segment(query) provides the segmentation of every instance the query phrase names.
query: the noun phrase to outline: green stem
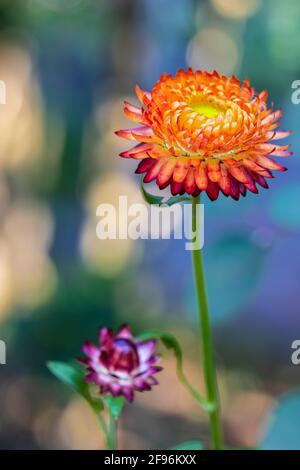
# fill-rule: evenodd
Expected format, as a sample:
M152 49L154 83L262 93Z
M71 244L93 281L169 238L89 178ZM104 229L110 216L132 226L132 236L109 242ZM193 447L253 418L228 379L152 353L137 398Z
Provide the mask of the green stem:
M108 432L107 433L107 446L109 450L117 450L117 419L116 421L112 414L112 413L109 412Z
M214 409L209 412L212 445L214 449L219 450L223 448L223 443L221 422L220 415L220 407L215 364L214 359L212 335L206 290L203 266L202 252L199 248L192 251L195 282L199 313L199 321L200 325L204 373L207 396L208 400L215 405ZM192 225L193 231L199 231L199 227L197 223L197 205L200 204L200 196L193 198L192 207Z

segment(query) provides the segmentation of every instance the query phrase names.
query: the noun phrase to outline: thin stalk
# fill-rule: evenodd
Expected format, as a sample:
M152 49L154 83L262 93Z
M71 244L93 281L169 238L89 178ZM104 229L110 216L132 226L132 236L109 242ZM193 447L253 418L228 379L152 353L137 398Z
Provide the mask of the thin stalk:
M203 263L202 252L200 249L192 250L194 274L198 305L200 332L200 337L202 348L202 356L205 382L207 395L207 399L215 405L213 410L209 411L211 438L212 446L215 450L219 450L223 448L223 444L222 429L220 415L220 406L217 382L216 368L214 358L212 335L205 282ZM193 198L192 207L192 227L193 231L199 231L197 212L197 205L200 204L200 196Z
M108 432L107 433L107 446L109 450L117 450L118 446L117 445L117 420L113 417L112 413L109 412Z

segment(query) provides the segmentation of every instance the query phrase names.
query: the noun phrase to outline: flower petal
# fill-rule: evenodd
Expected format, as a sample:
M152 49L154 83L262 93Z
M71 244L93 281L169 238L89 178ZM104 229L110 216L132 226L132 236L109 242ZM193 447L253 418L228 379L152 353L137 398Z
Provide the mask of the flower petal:
M165 160L164 164L161 168L157 177L157 184L160 186L167 182L171 177L173 175L173 171L175 167L176 163L176 158L172 158L168 160Z
M115 338L121 338L132 339L132 334L130 328L127 324L123 324L125 325L122 325L115 336Z
M187 193L189 194L193 194L196 189L195 172L197 171L192 167L190 167L188 171L187 175L184 181L184 187Z
M142 90L137 84L135 88L136 94L141 103L147 106L151 100L151 93L147 92L143 90Z
M241 182L239 186L240 190L240 194L244 197L246 196L247 190L245 186L244 186Z
M126 116L127 117L133 121L136 122L140 124L145 124L145 119L144 121L143 115L142 108L135 106L125 101L124 104L124 112Z
M221 164L220 167L221 172L221 176L218 182L219 185L224 195L228 196L230 193L231 185L230 176L226 167L224 164Z
M230 175L230 196L235 200L239 200L240 196L240 184L234 177Z
M213 182L218 182L221 176L220 165L219 161L217 160L209 160L207 164L207 166L208 178Z
M100 354L99 348L97 347L92 343L88 341L85 341L85 344L84 342L82 350L90 359L98 358Z
M189 167L190 166L187 158L179 158L175 166L173 174L173 178L174 182L178 183L182 183L184 180L187 174Z
M147 171L155 164L156 160L148 157L148 158L143 159L139 164L136 170L135 171L136 174L141 174L146 172Z
M208 197L213 201L217 199L219 194L219 188L218 184L213 182L209 180L208 181L208 182L206 190Z
M254 159L259 165L270 170L286 171L287 169L272 159L268 157L264 156L255 156Z
M143 342L137 344L137 348L139 357L141 363L144 363L148 361L153 354L155 350L157 343L158 342L154 339Z
M147 152L152 149L153 144L149 143L139 143L138 145L134 146L134 147L120 153L119 155L124 158L136 158L137 153L139 155L143 154L146 158L148 156Z
M239 163L235 162L232 163L231 161L227 163L227 159L223 162L225 163L227 168L230 173L238 182L243 183L247 183L249 180L248 172L247 171L242 165L242 163L238 162Z
M279 131L269 132L265 136L271 140L276 140L283 139L291 135L293 133L290 131L281 131L277 130Z
M123 394L126 399L130 402L132 402L134 397L134 393L132 389L133 388L127 387L123 387Z
M154 134L151 128L147 126L143 126L136 128L132 128L121 130L115 131L115 134L120 137L124 138L128 140L135 140L143 142L152 142Z
M256 173L253 173L252 175L256 183L260 185L262 187L266 189L269 187L267 182L264 177Z
M171 182L171 192L173 196L177 196L176 195L181 193L183 186L183 182L178 183L173 180Z
M195 180L197 187L201 190L206 190L208 184L207 167L206 163L205 162L201 162L198 168L195 169Z
M155 162L147 172L143 180L145 183L149 183L150 182L157 178L159 172L162 166L165 162L164 159L158 159L160 160L156 160Z
M113 335L112 329L104 327L100 329L99 334L99 341L100 345L106 347L104 346L110 345L112 341Z

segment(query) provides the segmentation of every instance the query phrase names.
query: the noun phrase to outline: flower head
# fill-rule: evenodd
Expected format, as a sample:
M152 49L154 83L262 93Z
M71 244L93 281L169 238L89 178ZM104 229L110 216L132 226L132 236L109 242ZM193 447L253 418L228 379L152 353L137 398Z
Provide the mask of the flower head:
M156 340L139 341L133 337L129 327L126 324L119 329L116 335L113 335L112 330L107 328L102 328L99 333L99 347L89 342L84 342L83 351L88 358L80 359L87 367L89 373L86 378L86 381L99 385L101 394L111 393L114 396L123 396L130 401L133 401L134 391L140 391L151 390L151 386L159 384L153 375L160 371L163 368L155 365L160 357L155 354Z
M116 131L118 136L135 141L137 145L130 149L121 153L122 157L140 160L136 173L145 173L144 180L145 184L155 180L161 190L170 185L172 195L187 193L195 197L202 191L206 191L211 200L217 199L219 192L238 200L240 195L245 196L247 191L258 193L257 185L268 188L266 178L273 178L272 171L277 170L282 171L287 170L272 157L286 157L292 154L287 151L288 146L279 146L273 141L287 137L291 132L277 130L282 112L267 107L267 91L257 93L246 79L242 84L236 77L221 76L216 71L212 73L191 70L178 70L175 77L163 74L150 93L142 90L137 86L135 91L143 107L138 107L125 102L124 111L127 117L140 125L139 127Z

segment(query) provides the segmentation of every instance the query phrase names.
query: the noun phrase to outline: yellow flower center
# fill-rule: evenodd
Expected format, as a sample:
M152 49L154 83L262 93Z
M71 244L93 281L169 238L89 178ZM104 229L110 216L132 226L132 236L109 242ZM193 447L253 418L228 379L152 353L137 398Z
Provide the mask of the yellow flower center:
M191 106L194 111L208 118L211 118L216 116L222 113L224 111L220 108L215 106L209 103L201 102L200 103L196 103Z

